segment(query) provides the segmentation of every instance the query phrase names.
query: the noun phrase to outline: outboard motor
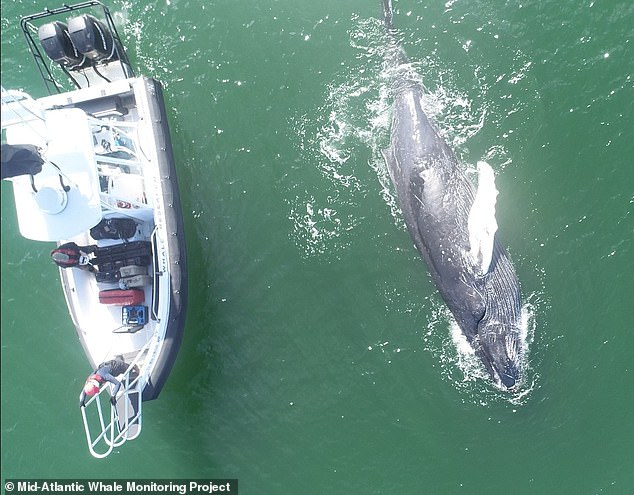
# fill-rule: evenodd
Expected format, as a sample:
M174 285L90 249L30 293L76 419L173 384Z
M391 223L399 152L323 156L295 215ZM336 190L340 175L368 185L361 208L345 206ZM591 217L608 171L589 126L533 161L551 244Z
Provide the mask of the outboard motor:
M46 53L52 60L69 69L82 68L87 61L85 56L77 50L71 39L67 25L60 21L55 21L42 25L38 30L38 37Z
M118 56L112 34L104 24L91 15L85 14L68 20L68 30L72 41L76 48L84 55L91 60L96 62L104 60L117 60Z

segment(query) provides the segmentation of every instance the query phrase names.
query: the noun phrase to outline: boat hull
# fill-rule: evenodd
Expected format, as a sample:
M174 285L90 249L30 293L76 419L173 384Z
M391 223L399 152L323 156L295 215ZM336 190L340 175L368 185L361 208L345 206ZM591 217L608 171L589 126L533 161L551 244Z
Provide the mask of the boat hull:
M164 342L154 370L144 388L142 397L144 401L155 399L162 389L174 364L181 345L186 316L188 289L185 230L172 146L162 87L158 81L151 79L146 82L152 86L151 115L156 116L161 125L155 128L162 144L159 155L159 166L163 196L169 258L168 258L170 278L170 303L167 327Z

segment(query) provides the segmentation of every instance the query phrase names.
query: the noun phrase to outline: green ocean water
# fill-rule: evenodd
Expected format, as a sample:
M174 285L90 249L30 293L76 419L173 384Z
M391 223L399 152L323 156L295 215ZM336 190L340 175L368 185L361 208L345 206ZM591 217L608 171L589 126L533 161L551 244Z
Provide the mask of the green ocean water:
M451 322L401 219L379 150L388 145L389 104L382 62L384 39L379 1L194 1L108 2L137 71L159 78L164 84L180 183L189 254L189 309L183 345L174 369L158 400L145 404L143 435L103 461L88 454L77 399L89 368L69 319L56 270L48 258L52 245L29 242L19 236L10 185L2 183L1 240L2 478L238 478L241 494L605 494L634 494L634 244L634 3L626 1L396 1L394 24L414 67L430 93L424 106L467 167L485 158L496 171L498 232L514 260L525 300L529 346L527 376L520 392L510 397L494 389L454 335ZM55 6L50 1L2 1L2 86L45 94L18 28L19 16Z

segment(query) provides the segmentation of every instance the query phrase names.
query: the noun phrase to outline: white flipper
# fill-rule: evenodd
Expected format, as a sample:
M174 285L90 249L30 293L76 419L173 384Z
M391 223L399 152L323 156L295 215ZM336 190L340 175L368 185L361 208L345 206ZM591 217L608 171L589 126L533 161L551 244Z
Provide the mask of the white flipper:
M492 258L495 233L497 229L497 222L495 216L495 205L498 192L495 186L494 172L486 162L481 161L477 163L478 175L478 186L474 202L469 214L468 224L470 247L469 256L474 264L477 275L483 275L488 272Z

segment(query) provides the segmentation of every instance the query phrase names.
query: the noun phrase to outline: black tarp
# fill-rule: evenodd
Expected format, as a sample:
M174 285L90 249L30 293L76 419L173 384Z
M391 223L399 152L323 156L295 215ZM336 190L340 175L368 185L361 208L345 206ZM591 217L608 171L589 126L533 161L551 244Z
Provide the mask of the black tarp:
M29 144L16 145L2 144L1 149L1 163L0 165L1 179L5 179L22 175L34 175L41 172L44 161L40 155L37 147Z

